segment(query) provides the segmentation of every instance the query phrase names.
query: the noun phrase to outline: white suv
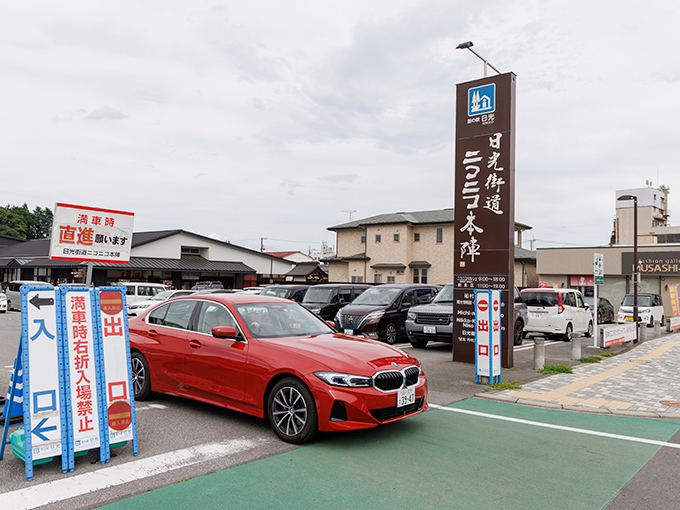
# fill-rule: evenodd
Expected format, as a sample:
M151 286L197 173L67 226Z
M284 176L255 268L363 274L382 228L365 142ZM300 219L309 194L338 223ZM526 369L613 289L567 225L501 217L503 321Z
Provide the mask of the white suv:
M593 333L592 316L588 306L585 302L580 291L573 289L534 288L521 290L521 297L527 307L527 322L524 328L524 332L538 332L553 336L561 336L563 340L570 341L575 333L582 333L589 338Z
M660 296L656 294L638 293L638 319L641 323L645 323L653 327L656 320L663 325L664 321L664 309ZM634 294L626 294L624 297L618 312L618 323L633 322L633 316Z
M169 287L165 285L156 283L136 282L118 282L111 284L114 286L126 286L127 289L126 294L126 303L129 304L148 300L163 291L169 290Z

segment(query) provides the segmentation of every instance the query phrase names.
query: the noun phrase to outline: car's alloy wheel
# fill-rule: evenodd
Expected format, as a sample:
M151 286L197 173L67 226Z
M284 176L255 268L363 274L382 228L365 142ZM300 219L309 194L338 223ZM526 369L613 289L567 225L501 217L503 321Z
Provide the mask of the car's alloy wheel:
M385 338L387 343L391 345L397 342L398 334L396 326L394 323L389 323L391 324L388 324L385 330Z
M514 345L522 345L523 341L524 334L523 331L523 326L524 328L522 321L519 320L515 322L514 331Z
M566 341L571 341L573 336L573 331L571 323L567 324L565 332L563 336L563 340Z
M147 362L143 355L139 352L133 352L131 356L132 382L135 400L143 401L152 397L153 393L151 390L150 375Z
M311 392L303 382L294 378L287 378L278 382L271 391L268 401L268 417L271 425L277 435L283 440L290 443L299 444L310 441L316 434L318 430L318 420L315 402Z

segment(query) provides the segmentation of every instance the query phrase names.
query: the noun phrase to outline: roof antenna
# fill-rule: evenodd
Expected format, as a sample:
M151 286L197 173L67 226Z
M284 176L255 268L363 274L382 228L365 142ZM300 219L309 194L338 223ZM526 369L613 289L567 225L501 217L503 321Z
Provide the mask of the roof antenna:
M356 210L344 210L341 212L345 212L349 214L349 219L350 221L354 219L352 215L358 211Z

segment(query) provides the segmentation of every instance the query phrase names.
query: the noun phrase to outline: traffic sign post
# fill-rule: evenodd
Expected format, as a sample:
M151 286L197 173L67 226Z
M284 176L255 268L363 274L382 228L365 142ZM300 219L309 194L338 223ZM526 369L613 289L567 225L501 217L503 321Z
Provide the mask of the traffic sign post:
M487 381L491 384L501 381L501 294L499 290L475 290L475 353L476 383L479 384Z
M5 423L0 454L2 460L13 408L20 390L23 398L23 429L13 432L11 442L14 453L24 460L27 480L32 480L34 464L49 461L61 454L63 472L73 471L76 455L99 447L101 463L110 461L110 447L124 444L129 440L133 440L133 456L138 453L127 318L124 287L95 289L63 286L59 288L23 285L21 289L22 325L21 339L5 409Z

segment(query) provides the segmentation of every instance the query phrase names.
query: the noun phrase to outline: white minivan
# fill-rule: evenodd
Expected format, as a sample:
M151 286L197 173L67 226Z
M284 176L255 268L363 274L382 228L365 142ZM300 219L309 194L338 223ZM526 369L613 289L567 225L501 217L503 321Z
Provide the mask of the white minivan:
M524 333L539 332L551 336L559 336L566 341L571 341L574 333L581 333L588 337L593 335L593 326L592 315L580 291L573 289L534 288L521 290L521 297L527 308L527 322L524 328Z
M129 304L148 300L163 291L169 290L169 287L165 285L156 283L136 282L118 282L111 284L114 286L124 286L127 288L126 293L126 303Z
M51 284L43 281L23 280L16 281L10 281L5 291L7 299L7 310L11 310L13 309L20 310L21 306L21 297L20 290L21 286L25 284L35 286L51 286Z

